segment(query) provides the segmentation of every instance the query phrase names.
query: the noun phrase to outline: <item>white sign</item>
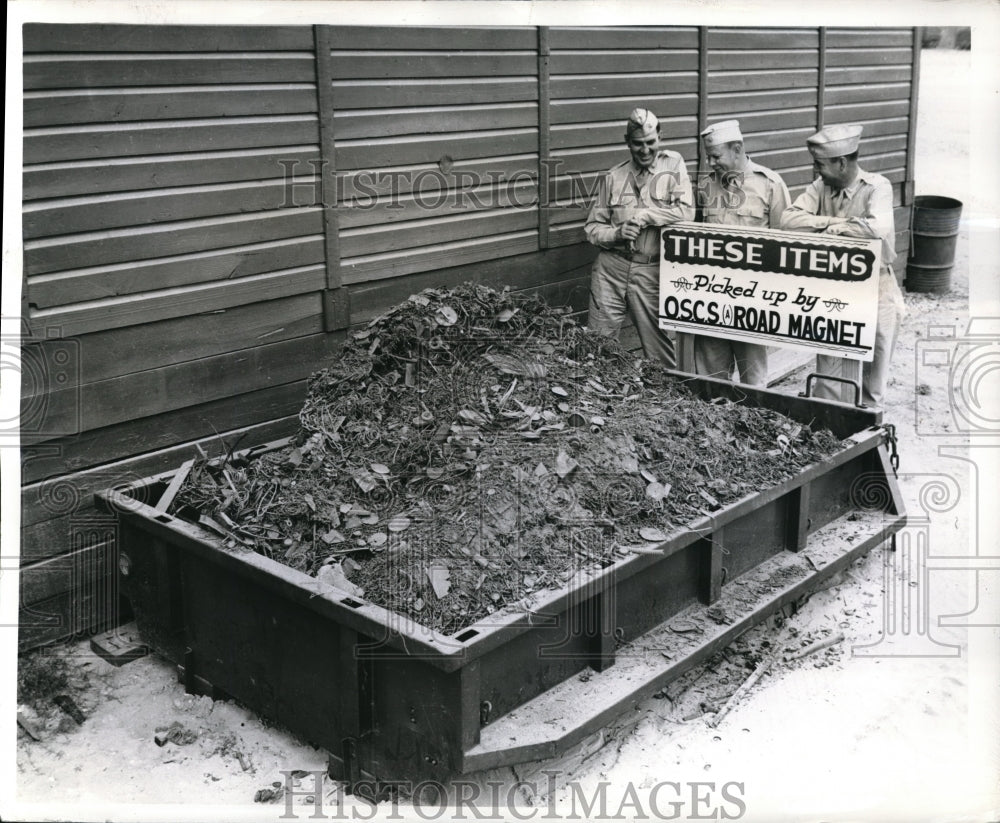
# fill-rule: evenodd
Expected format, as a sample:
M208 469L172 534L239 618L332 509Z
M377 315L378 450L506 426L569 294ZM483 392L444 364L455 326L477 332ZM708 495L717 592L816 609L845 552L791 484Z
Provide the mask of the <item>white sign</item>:
M872 360L877 316L881 241L715 224L676 223L661 229L659 327L741 341L806 350L811 352L867 361Z

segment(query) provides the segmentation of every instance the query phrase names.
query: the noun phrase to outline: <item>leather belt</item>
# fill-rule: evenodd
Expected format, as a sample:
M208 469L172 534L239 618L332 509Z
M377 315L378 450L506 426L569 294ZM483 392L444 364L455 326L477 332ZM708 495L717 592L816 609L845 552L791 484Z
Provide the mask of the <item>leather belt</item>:
M606 249L612 254L630 262L642 264L649 264L659 261L659 254L652 255L642 254L636 252L630 253L624 250L614 249Z

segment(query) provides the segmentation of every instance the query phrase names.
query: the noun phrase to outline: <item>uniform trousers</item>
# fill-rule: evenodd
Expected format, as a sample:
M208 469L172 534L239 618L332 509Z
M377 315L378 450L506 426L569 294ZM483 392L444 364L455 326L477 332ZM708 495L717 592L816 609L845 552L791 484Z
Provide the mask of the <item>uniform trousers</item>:
M645 356L673 369L676 362L673 342L658 325L659 283L659 262L637 263L607 251L601 251L592 266L588 327L607 336L617 336L627 317L631 317L636 328Z
M897 280L891 270L883 270L879 279L879 299L873 361L862 363L862 401L866 406L878 407L882 405L894 350L901 321L905 313L905 304ZM813 381L813 396L823 399L853 402L853 389L838 383L819 379ZM819 354L816 359L816 372L845 377L854 373L845 368L847 361L842 358Z
M697 374L730 381L735 367L738 371L741 383L757 386L765 386L767 381L767 346L696 334L694 342L695 369Z

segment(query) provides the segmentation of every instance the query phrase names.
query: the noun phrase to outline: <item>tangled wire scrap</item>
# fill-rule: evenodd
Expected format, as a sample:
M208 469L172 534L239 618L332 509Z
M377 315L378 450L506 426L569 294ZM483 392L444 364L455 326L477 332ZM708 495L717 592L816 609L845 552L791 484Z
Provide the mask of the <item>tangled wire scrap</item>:
M453 290L425 290L354 333L336 363L312 376L297 435L286 448L195 465L171 509L217 532L231 548L252 549L435 631L450 635L503 608L528 602L533 593L561 586L579 571L622 559L636 543L662 541L694 519L776 483L842 447L830 432L813 430L776 412L724 401L704 402L614 341L578 326L565 309L546 306L540 299L470 284Z

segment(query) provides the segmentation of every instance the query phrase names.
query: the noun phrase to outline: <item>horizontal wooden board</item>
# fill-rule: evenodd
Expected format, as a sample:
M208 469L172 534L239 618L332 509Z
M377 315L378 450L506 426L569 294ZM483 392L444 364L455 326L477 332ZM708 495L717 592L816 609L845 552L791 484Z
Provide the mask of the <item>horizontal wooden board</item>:
M590 201L560 201L552 204L547 210L550 226L557 226L568 223L578 223L587 219L590 208Z
M824 100L827 105L836 105L856 103L869 103L875 101L909 101L911 87L909 83L886 84L848 85L825 88Z
M698 77L695 71L685 72L658 72L636 73L563 75L550 77L550 97L552 101L570 98L618 97L623 96L662 96L666 95L698 92Z
M28 23L23 26L24 53L83 52L183 52L308 50L313 48L314 38L311 26L253 26L70 24Z
M326 262L322 235L293 238L149 260L62 271L30 277L27 282L27 299L31 306L41 309L164 289L214 282L236 280L243 277Z
M790 191L797 187L803 188L810 183L815 178L811 163L808 164L781 169L781 175Z
M306 51L292 52L255 52L171 54L158 53L139 56L127 55L109 56L105 53L91 54L29 54L23 61L24 90L133 86L171 86L203 83L209 78L219 83L312 82L316 78L314 54Z
M535 102L484 105L442 106L385 110L370 109L335 111L333 121L334 134L337 140L377 137L381 138L396 135L423 135L435 133L455 133L512 128L535 127L538 122L538 108Z
M71 126L26 130L24 136L24 164L49 163L57 161L147 156L187 152L301 145L319 143L318 121L316 115L290 115L277 117L248 117Z
M70 529L66 537L67 544L72 547L69 553L22 567L19 574L19 607L29 607L64 593L79 597L85 589L110 584L112 571L117 561L112 556L115 544L114 525L109 518L106 528L95 516L88 529L85 521L78 521L76 529Z
M280 418L291 418L298 414L306 396L307 380L301 380L240 395L86 432L70 438L63 438L38 448L36 457L22 449L22 482L30 483L51 478L52 489L46 490L44 483L25 500L32 505L24 510L22 526L48 519L52 514L51 494L65 479L57 476L90 469L101 464L168 447L219 432ZM46 453L49 447L58 448L58 452Z
M859 159L859 163L865 170L880 173L894 183L902 181L905 177L906 151L897 151L878 154L863 154Z
M554 125L550 131L550 148L554 151L571 148L619 143L625 152L624 144L625 120L626 115L612 122L599 122ZM692 139L697 131L697 119L691 115L683 117L664 117L659 119L660 127L660 135L663 140Z
M778 70L786 70L802 68L817 68L819 63L819 54L817 49L801 49L783 48L771 50L709 50L707 57L709 71L747 71L753 77L757 71Z
M815 104L817 95L816 88L796 89L721 93L709 96L707 103L707 113L710 117L725 114L731 114L735 117L744 113L772 109L797 108Z
M334 50L331 59L331 77L339 80L368 79L478 77L498 77L533 76L537 74L537 54L532 51L382 51L342 51Z
M674 118L697 113L697 94L678 94L672 95L612 98L589 100L553 100L551 104L550 121L553 125L572 123L588 123L596 121L617 121L624 122L633 108L640 106L650 109L659 117Z
M459 189L419 188L417 193L368 201L355 206L342 206L338 211L338 224L341 231L368 226L386 227L408 221L464 215L487 210L527 208L537 205L538 198L537 177L536 172L531 178L505 184L487 185ZM445 182L442 177L437 183Z
M19 650L25 651L67 640L71 638L93 634L120 624L127 604L116 609L108 602L108 591L114 591L113 582L115 571L81 591L65 592L44 601L18 609L17 639Z
M696 50L624 50L593 51L589 50L552 52L549 62L550 75L554 76L649 72L685 72L698 71L698 54Z
M903 117L908 116L910 107L907 100L868 103L840 104L827 106L824 111L824 121L827 125L835 123L849 122L858 123Z
M322 332L322 302L320 293L313 292L200 313L189 307L189 313L178 317L137 326L103 330L66 340L41 338L25 344L22 351L25 362L30 364L35 383L55 382L49 377L68 354L71 360L70 368L61 369L60 387L65 388L97 382L160 367ZM22 380L22 395L33 394Z
M392 279L384 279L351 287L352 319L355 323L365 324L394 305L425 288L436 287L452 287L465 282L481 283L496 288L508 286L515 290L536 289L551 280L563 279L582 268L588 270L596 254L595 248L585 243L571 248L537 251L504 258L486 258L482 260Z
M819 43L818 28L708 28L706 41L708 49L745 49L764 50L776 48L817 48Z
M550 245L554 247L573 245L586 241L582 222L559 224L550 229L549 237Z
M272 386L304 379L337 350L339 343L333 335L317 334L167 366L66 390L59 390L48 393L45 422L51 424L52 430L69 431L74 424L80 431L89 431Z
M910 81L912 74L912 68L910 64L898 64L892 65L871 67L827 68L825 72L825 82L827 87L843 85L852 85L872 83L886 83Z
M68 236L25 241L24 272L30 275L76 268L152 259L204 250L208 248L224 248L269 240L320 234L322 230L322 214L319 208L301 208L183 221L159 225L82 233Z
M827 48L827 66L831 67L850 66L875 66L891 64L910 64L912 60L912 48L896 48L874 49L865 48L847 49Z
M29 128L59 125L216 117L281 115L286 114L313 113L318 110L315 83L268 84L202 85L179 87L137 87L66 89L25 92L23 100L24 127Z
M379 25L375 26L332 26L330 36L336 52L344 48L355 50L393 51L398 50L519 50L532 49L537 46L537 29L533 27L483 27Z
M23 565L64 553L71 548L74 523L86 522L94 517L93 493L108 488L125 488L145 478L174 470L184 461L200 455L195 443L209 456L222 453L236 443L247 446L268 442L295 433L299 418L295 415L228 431L209 432L198 440L147 453L60 478L50 479L39 485L52 493L62 494L62 513L55 514L51 498L42 513L55 515L38 521L32 505L22 506L25 516L35 522L21 530L20 561ZM69 508L74 498L79 501L75 507ZM30 496L34 491L30 489L23 494Z
M507 234L537 228L537 207L488 210L414 221L402 224L381 225L340 231L340 247L342 258L360 257L407 250L486 236Z
M562 175L604 171L628 159L628 155L622 146L615 145L611 146L600 146L562 150L553 157L561 162L552 170L558 175ZM662 147L679 153L687 161L694 161L697 156L697 147L694 138L684 140L663 141Z
M747 154L756 157L756 152L802 147L806 145L806 139L815 132L815 127L811 125L804 128L790 129L786 131L773 131L744 134L744 146Z
M796 108L785 108L778 110L764 110L752 112L740 113L738 117L741 130L745 137L758 133L809 127L815 127L817 120L817 113L814 99L810 105ZM728 119L732 113L719 112L709 117L707 122L714 122Z
M779 170L808 162L809 156L804 139L799 145L789 148L772 151L759 151L754 153L754 159L766 166ZM862 162L865 157L903 151L906 145L906 135L890 135L861 141Z
M698 45L698 30L694 27L613 26L615 27L551 27L548 32L550 49L554 51L562 50L601 49L696 49Z
M881 28L863 29L840 29L828 28L826 32L826 42L828 48L860 47L874 48L883 47L903 47L911 45L913 41L913 29L908 28L898 29Z
M336 168L340 171L364 169L375 169L406 164L417 164L438 161L447 156L452 161L476 158L530 153L538 150L538 131L530 129L510 129L458 134L400 137L388 140L339 141L336 146Z
M127 227L135 227L201 218L322 205L320 180L314 177L301 179L277 179L173 188L55 199L26 204L22 213L23 238L28 239Z
M214 283L171 289L117 299L99 300L52 309L33 311L28 319L30 327L40 336L50 331L61 336L68 337L97 331L153 322L200 312L211 311L324 289L326 282L326 266L318 265L278 271Z
M536 153L497 157L473 158L457 161L445 173L437 162L397 167L390 166L338 172L337 178L340 201L349 207L355 202L367 207L380 198L402 198L419 191L432 199L440 189L464 189L474 185L499 184L537 179L539 161Z
M818 73L817 69L796 69L792 70L758 71L752 73L744 71L720 72L709 72L707 86L709 94L713 94L740 91L749 91L807 87L816 88Z
M861 141L862 150L867 140L873 137L899 135L906 136L908 131L908 117L902 116L876 120L868 120L863 123L863 131Z
M320 165L318 144L281 147L268 147L216 152L186 152L182 154L45 163L26 166L23 175L24 200L139 190L151 190L168 187L265 179L291 174L296 176L319 173Z
M550 200L558 202L590 203L596 194L599 181L602 171L594 171L575 175L562 175L554 177L550 180L551 187Z
M537 229L498 236L490 235L469 240L462 240L416 249L370 255L351 259L342 259L342 276L344 284L353 284L435 270L534 251L538 248Z
M470 78L464 77L425 79L362 80L346 81L338 78L332 81L334 106L339 109L373 109L411 106L416 99L424 105L461 105L481 103L485 100L497 103L536 101L538 97L537 77L488 77Z

